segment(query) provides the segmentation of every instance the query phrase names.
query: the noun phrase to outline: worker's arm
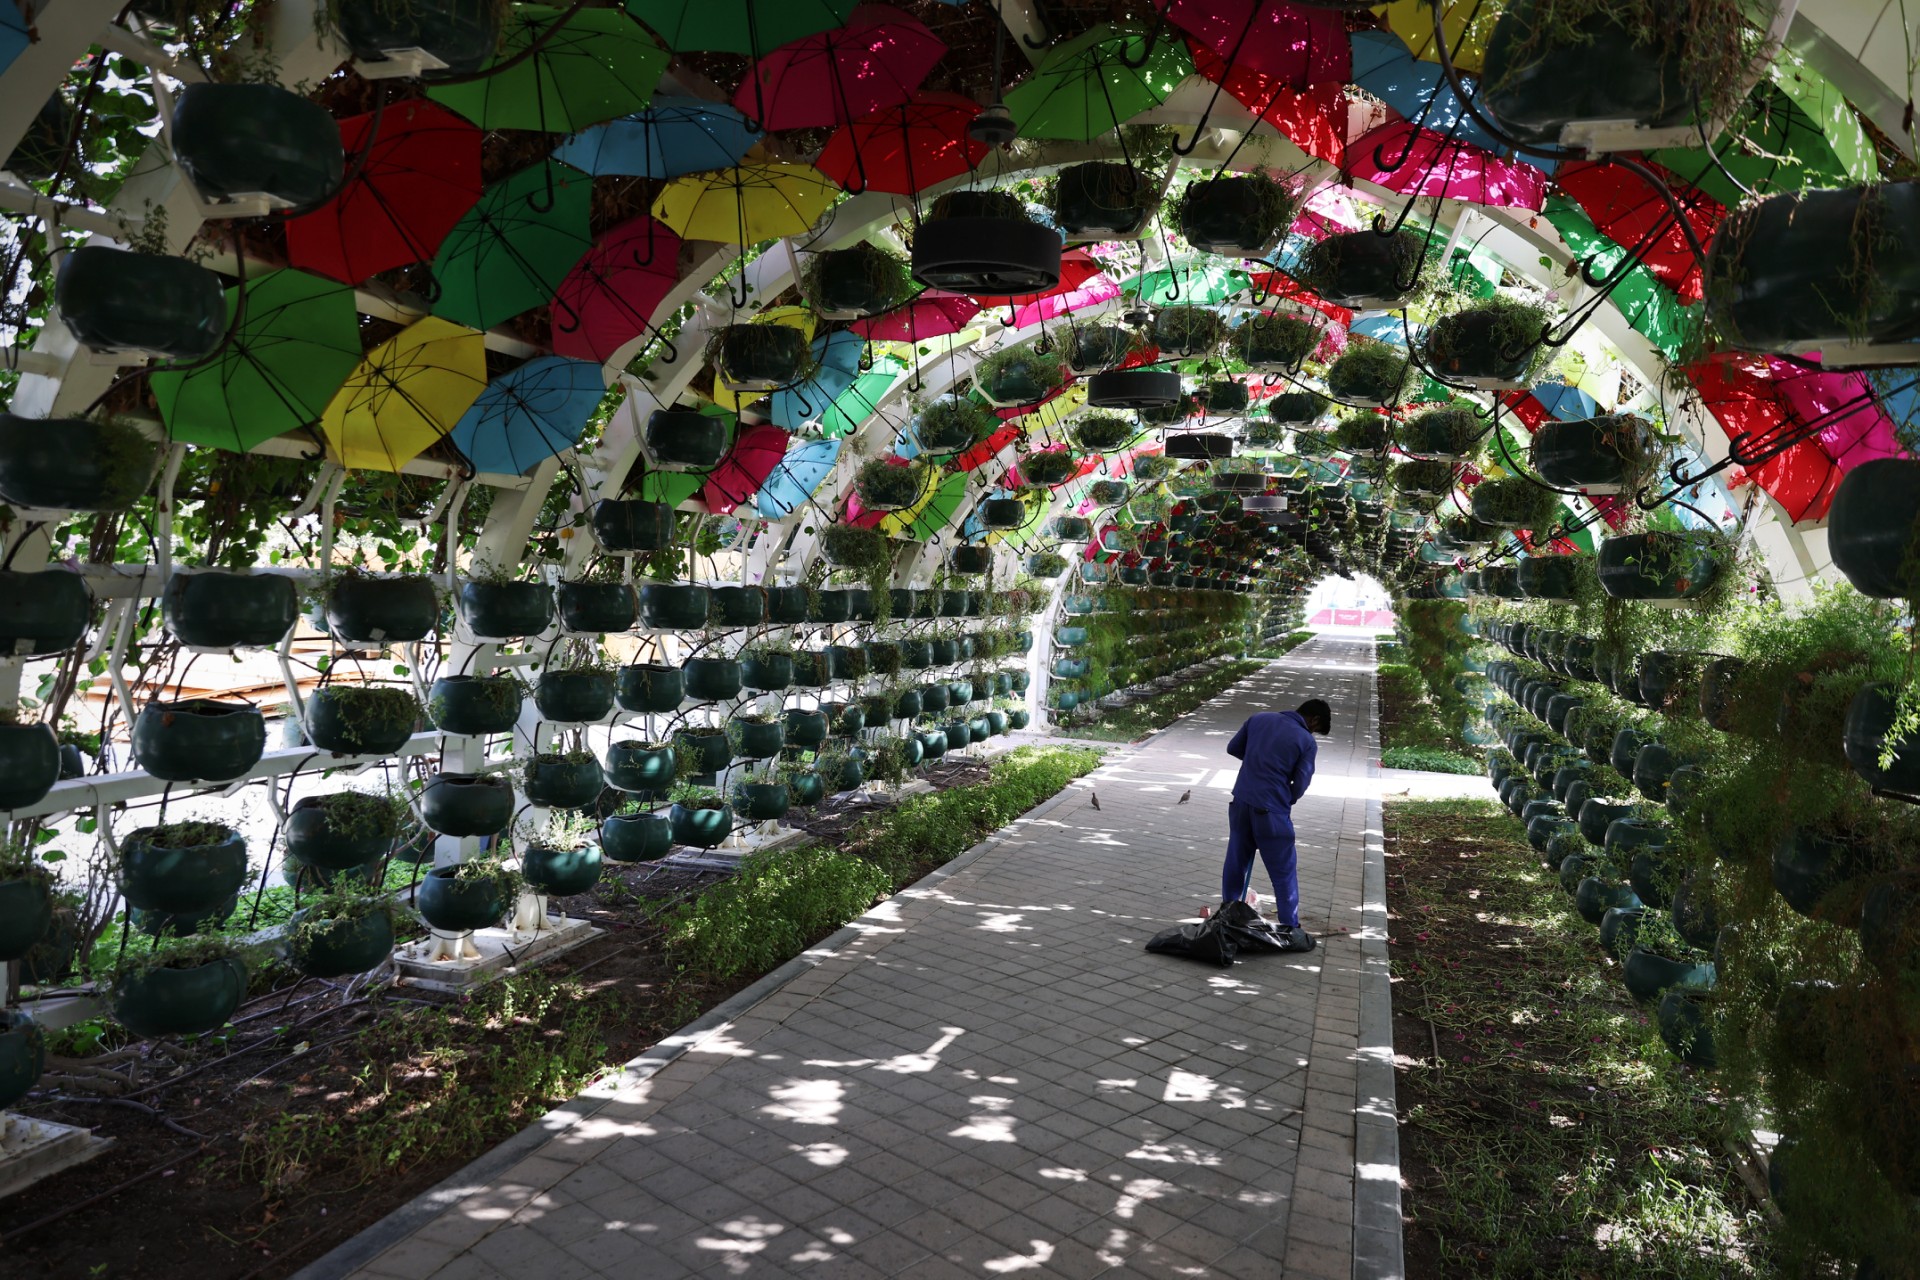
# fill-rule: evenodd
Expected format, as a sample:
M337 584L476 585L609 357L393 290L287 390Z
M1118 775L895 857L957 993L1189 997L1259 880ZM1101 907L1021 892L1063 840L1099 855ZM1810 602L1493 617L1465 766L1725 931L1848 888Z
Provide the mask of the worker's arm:
M1317 745L1310 736L1297 760L1289 785L1292 792L1292 796L1295 803L1307 792L1313 778L1317 754Z
M1247 744L1249 720L1243 723L1226 748L1229 755L1237 759L1244 759Z

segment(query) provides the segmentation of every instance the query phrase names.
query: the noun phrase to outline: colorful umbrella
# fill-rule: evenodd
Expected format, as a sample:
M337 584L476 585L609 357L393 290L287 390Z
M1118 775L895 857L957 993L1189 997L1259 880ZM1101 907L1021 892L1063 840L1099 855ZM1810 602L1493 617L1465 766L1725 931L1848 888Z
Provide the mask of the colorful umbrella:
M788 434L774 426L760 424L740 430L728 452L715 467L695 496L712 513L729 514L759 491L784 457L789 439Z
M1032 303L1016 307L1013 315L1015 329L1023 329L1036 324L1110 301L1120 296L1121 286L1103 275L1094 275L1074 289L1050 294Z
M595 176L628 176L664 179L688 173L723 168L736 163L764 136L739 113L727 105L694 98L656 97L646 110L587 129L566 139L553 153L555 158Z
M34 37L30 34L27 21L17 6L0 6L0 73L4 71L33 41Z
M1624 167L1581 161L1562 163L1555 176L1560 190L1578 202L1598 230L1619 245L1635 250L1646 268L1685 302L1696 302L1702 297L1702 269L1664 199ZM1687 220L1700 244L1707 244L1725 211L1717 201L1671 175L1662 175L1687 214Z
M780 162L766 162L734 167L711 174L681 176L663 188L652 206L653 216L685 238L746 245L805 232L838 199L836 188L811 166Z
M1442 27L1451 59L1459 70L1476 74L1482 70L1486 41L1505 6L1488 5L1484 0L1444 0ZM1375 7L1378 14L1383 8L1390 28L1408 45L1415 56L1424 60L1437 62L1439 56L1434 46L1434 25L1430 0L1391 0L1386 5Z
M855 0L627 0L627 10L659 35L667 46L677 52L700 51L725 52L755 56L784 44L842 25L854 9Z
M903 511L887 513L878 523L882 531L894 536L916 541L927 541L951 525L960 506L967 498L967 477L964 473L954 473L943 478L913 507Z
M1396 112L1403 118L1453 138L1492 151L1501 149L1501 143L1480 127L1472 118L1436 63L1418 61L1398 36L1377 30L1352 33L1352 82Z
M911 371L898 360L875 360L873 369L859 374L852 386L835 398L814 429L814 434L827 438L843 437L866 423L878 410L880 403L899 380Z
M638 24L619 9L563 9L533 4L514 4L502 26L500 49L489 74L459 83L429 87L426 94L487 130L514 129L550 132L573 132L638 111L647 105L669 55Z
M319 424L334 457L346 467L397 472L408 461L446 436L487 386L485 345L482 334L435 316L420 319L370 350L327 405Z
M1872 146L1842 96L1828 82L1785 53L1769 67L1770 80L1755 88L1731 128L1707 148L1659 149L1650 158L1730 208L1746 197L1740 186L1764 194L1878 181L1878 166Z
M823 417L837 397L854 385L865 349L865 340L851 331L839 330L817 337L811 345L816 367L812 377L792 387L773 393L768 417L773 424L791 431L807 431Z
M620 224L603 234L556 288L551 311L551 343L557 354L603 362L650 327L655 310L677 282L681 238L650 217L642 216Z
M1087 249L1068 249L1061 254L1059 282L1051 289L1036 293L1017 295L973 295L975 301L984 307L1019 306L1070 293L1086 285L1100 275L1103 266Z
M904 306L882 315L854 322L850 329L873 341L892 341L914 343L961 332L982 309L978 302L964 295L928 290Z
M1343 83L1318 82L1303 92L1294 92L1283 79L1265 77L1252 69L1225 61L1204 45L1195 40L1189 44L1197 73L1220 85L1231 97L1309 154L1333 164L1339 164L1349 134L1353 103Z
M442 291L433 313L483 330L548 301L573 266L592 245L588 227L592 195L591 181L547 159L490 187L446 237L433 263Z
M366 154L348 167L352 177L326 206L286 222L288 261L294 266L352 285L377 273L430 259L457 221L482 196L481 131L433 102L413 100L392 104L379 113L350 117L339 122L343 145L349 155Z
M848 123L909 100L948 48L923 25L896 8L879 4L862 4L853 11L844 27L820 32L787 42L758 58L749 77L734 93L734 106L776 130L831 126Z
M1372 182L1402 194L1440 197L1491 206L1540 209L1546 197L1547 175L1535 166L1504 160L1476 146L1447 139L1443 135L1403 122L1389 122L1349 142L1341 167L1344 174L1356 179Z
M1135 290L1142 304L1153 306L1180 304L1191 305L1213 305L1250 286L1249 278L1236 262L1209 255L1141 274L1135 283Z
M451 439L479 472L522 475L536 465L574 445L607 391L600 362L540 355L490 382L452 428Z
M148 382L173 440L243 452L270 438L318 421L331 396L359 363L362 353L353 289L292 268L251 276L244 285L245 309L240 312L241 287L227 290L228 338L212 361L180 370L156 369Z
M1766 357L1732 353L1713 356L1686 369L1686 376L1698 391L1702 402L1731 438L1745 434L1750 450L1793 430L1790 415L1777 394ZM1777 501L1794 521L1824 519L1842 473L1817 440L1805 439L1786 448L1764 462L1745 468L1732 483L1754 482Z
M967 126L982 109L977 102L957 94L922 91L908 101L873 112L837 129L814 161L814 166L848 191L876 191L913 197L929 186L974 170L991 148L969 137Z
M1173 0L1163 8L1164 15L1224 60L1282 82L1296 90L1318 83L1346 84L1350 77L1349 42L1344 20L1334 12L1266 0Z
M797 513L834 469L843 444L840 439L808 440L792 447L771 472L754 498L755 507L761 516L770 519L783 519Z
M1623 278L1613 287L1608 299L1632 328L1643 335L1670 360L1677 359L1697 326L1696 317L1642 264L1628 267ZM1557 194L1547 200L1543 213L1577 258L1591 257L1595 275L1608 275L1626 258L1626 251L1600 233L1583 211L1569 198Z
M1092 140L1138 114L1162 103L1195 68L1184 44L1170 40L1150 40L1135 26L1103 23L1049 50L1030 78L1004 96L1025 137Z

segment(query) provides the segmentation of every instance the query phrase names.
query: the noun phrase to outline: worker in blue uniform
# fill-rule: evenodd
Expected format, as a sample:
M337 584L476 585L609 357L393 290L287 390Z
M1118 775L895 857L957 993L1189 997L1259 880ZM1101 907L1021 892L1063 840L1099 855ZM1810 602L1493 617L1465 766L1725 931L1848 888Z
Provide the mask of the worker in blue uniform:
M1295 834L1290 810L1307 791L1313 776L1317 752L1314 735L1326 736L1331 730L1331 708L1324 700L1310 699L1291 711L1257 713L1245 721L1226 748L1229 754L1242 762L1229 805L1229 837L1222 879L1222 904L1244 900L1249 890L1256 851L1266 866L1276 893L1279 925L1299 929Z

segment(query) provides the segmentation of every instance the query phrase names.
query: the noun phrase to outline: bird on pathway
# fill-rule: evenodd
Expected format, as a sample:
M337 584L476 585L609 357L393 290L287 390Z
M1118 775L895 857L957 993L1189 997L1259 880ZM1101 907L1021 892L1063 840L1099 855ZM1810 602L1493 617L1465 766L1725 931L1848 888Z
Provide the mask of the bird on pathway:
M1192 793L1191 788L1188 788L1175 803L1180 804L1185 804L1190 800Z
M1090 792L1091 807L1097 811L1101 808L1096 792Z

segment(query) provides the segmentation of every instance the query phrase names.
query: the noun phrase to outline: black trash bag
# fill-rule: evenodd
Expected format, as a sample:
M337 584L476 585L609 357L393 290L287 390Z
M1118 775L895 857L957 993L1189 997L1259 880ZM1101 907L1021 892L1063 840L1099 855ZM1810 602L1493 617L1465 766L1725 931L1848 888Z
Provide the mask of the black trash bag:
M1316 941L1303 929L1282 927L1264 919L1246 902L1226 903L1207 919L1198 923L1176 926L1156 934L1144 946L1150 952L1186 957L1211 963L1221 968L1230 967L1241 950L1278 953L1311 951Z

